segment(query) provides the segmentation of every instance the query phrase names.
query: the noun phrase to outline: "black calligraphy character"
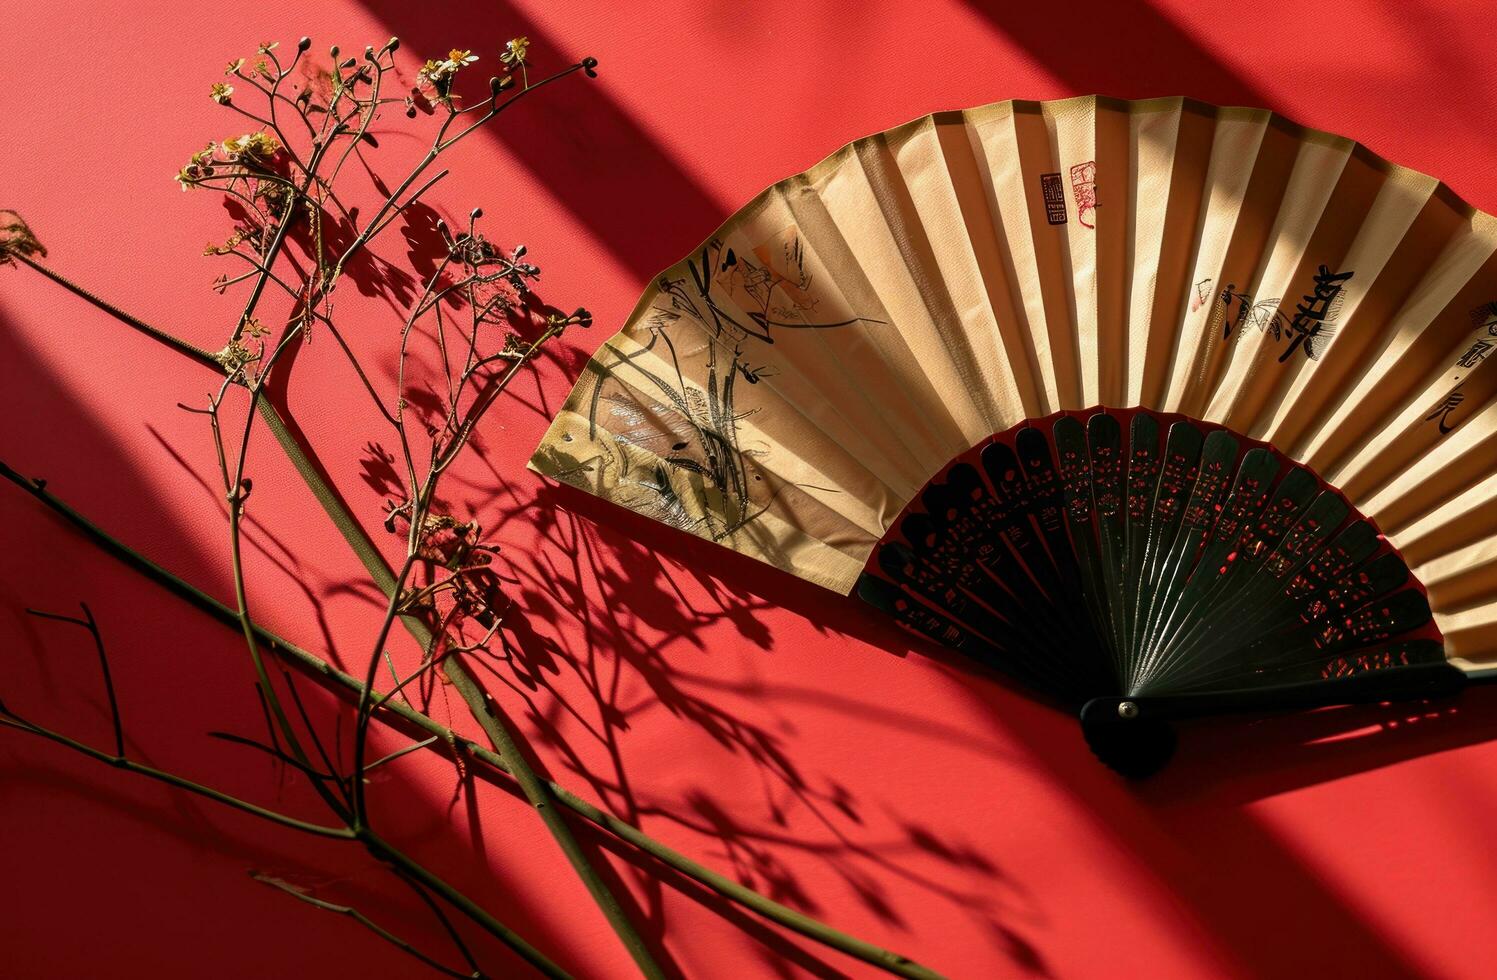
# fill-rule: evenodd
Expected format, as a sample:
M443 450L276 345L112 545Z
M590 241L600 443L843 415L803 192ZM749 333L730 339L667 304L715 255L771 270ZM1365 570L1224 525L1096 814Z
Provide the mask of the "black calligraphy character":
M1484 340L1478 340L1461 356L1457 363L1459 367L1469 369L1476 367L1497 345L1490 341Z
M1464 400L1464 394L1459 390L1465 383L1461 382L1455 386L1440 405L1431 414L1426 417L1425 421L1439 419L1439 431L1442 436L1449 433L1455 427L1449 424L1449 416Z
M1316 345L1325 327L1325 322L1332 309L1333 304L1341 294L1345 281L1353 276L1354 272L1332 273L1327 266L1321 265L1314 279L1314 291L1305 296L1296 308L1296 314L1289 324L1290 339L1287 347L1278 359L1281 363L1287 360L1299 346L1303 345L1308 360L1317 360L1323 352Z

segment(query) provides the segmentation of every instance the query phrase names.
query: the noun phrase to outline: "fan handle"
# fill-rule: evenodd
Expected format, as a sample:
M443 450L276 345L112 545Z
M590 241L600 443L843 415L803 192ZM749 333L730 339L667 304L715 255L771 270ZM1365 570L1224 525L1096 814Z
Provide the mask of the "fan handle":
M1447 662L1394 668L1341 679L1216 692L1145 697L1103 697L1090 700L1080 710L1080 722L1085 740L1100 760L1124 776L1141 780L1160 770L1172 757L1177 740L1170 722L1213 715L1307 709L1337 705L1397 701L1453 696L1466 687L1467 674Z

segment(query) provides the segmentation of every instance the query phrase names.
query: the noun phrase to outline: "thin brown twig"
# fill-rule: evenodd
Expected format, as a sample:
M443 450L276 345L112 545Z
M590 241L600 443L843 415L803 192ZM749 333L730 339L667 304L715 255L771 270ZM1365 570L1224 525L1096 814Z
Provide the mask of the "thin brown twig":
M81 618L29 609L24 610L30 615L38 618L69 623L82 627L90 634L96 649L108 701L114 738L115 754L118 758L125 758L125 747L122 721L106 649L102 636L94 616L86 602L79 602L85 618Z

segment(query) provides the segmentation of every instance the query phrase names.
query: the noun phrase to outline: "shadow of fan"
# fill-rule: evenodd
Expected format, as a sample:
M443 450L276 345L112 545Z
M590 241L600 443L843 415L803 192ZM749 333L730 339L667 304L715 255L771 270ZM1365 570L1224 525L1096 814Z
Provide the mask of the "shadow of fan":
M1218 803L1246 803L1432 754L1497 739L1497 691L1482 686L1465 692L1458 699L1396 704L1349 705L1288 714L1242 716L1182 724L1180 758L1142 789L1148 799L1162 803L1187 802L1208 791Z

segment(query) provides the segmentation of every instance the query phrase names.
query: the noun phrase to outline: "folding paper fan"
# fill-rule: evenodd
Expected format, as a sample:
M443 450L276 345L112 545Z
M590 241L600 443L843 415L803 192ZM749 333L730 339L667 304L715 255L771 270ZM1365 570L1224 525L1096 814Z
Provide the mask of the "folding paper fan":
M1473 210L1436 180L1385 162L1361 146L1262 111L1167 99L1134 102L1081 98L1049 103L1014 102L931 116L857 142L762 194L650 287L623 329L594 355L531 462L537 471L841 593L855 593L912 630L1002 670L1051 700L1078 708L1091 747L1117 770L1140 776L1162 765L1173 749L1172 718L1435 696L1497 673L1497 220Z

